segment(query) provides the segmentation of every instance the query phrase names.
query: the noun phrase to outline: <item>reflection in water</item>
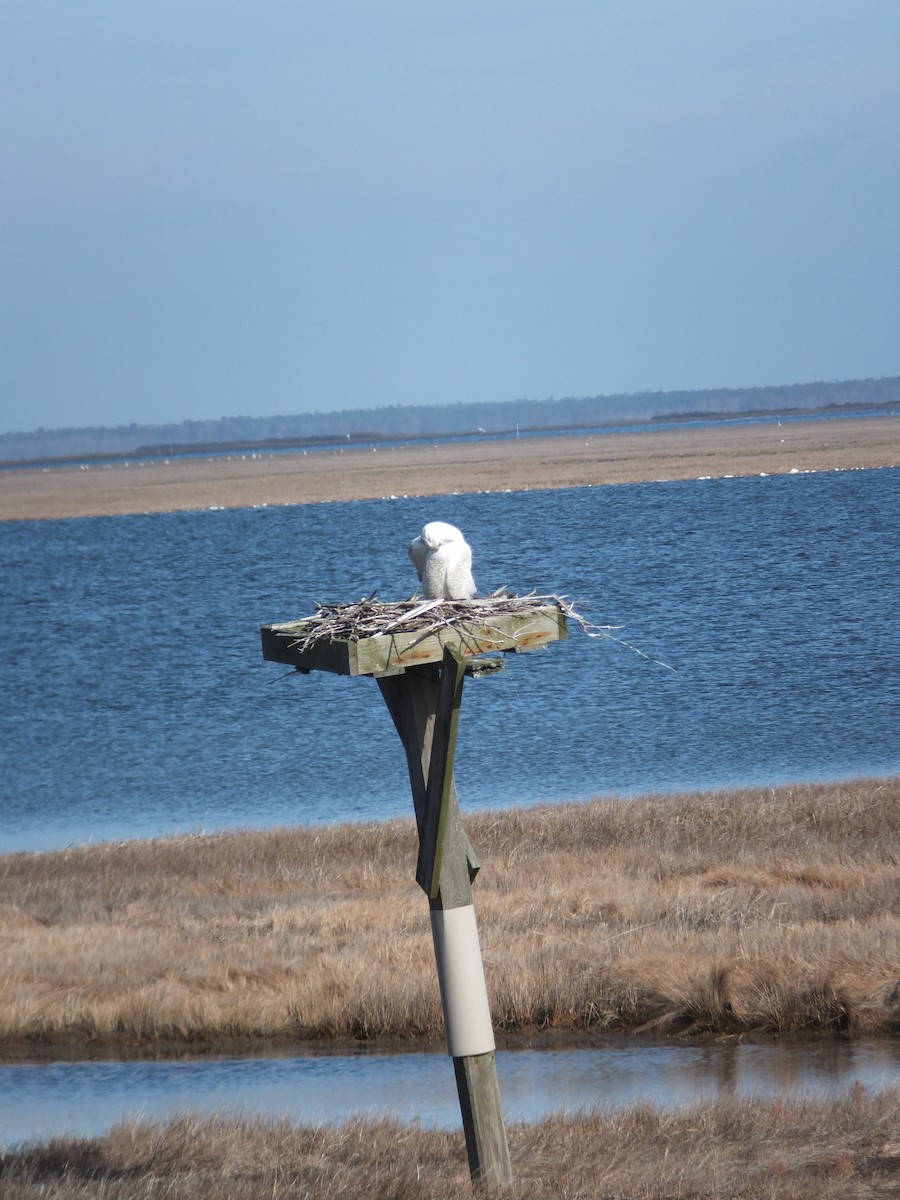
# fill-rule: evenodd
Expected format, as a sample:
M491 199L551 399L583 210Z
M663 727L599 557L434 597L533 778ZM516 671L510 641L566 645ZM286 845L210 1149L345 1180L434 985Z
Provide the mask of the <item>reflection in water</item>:
M67 1132L87 1136L101 1133L127 1114L163 1120L177 1113L242 1112L316 1123L339 1123L351 1114L390 1115L404 1121L420 1120L424 1125L456 1129L460 1122L452 1068L443 1053L144 1062L93 1062L0 1066L0 1146ZM836 1095L858 1082L872 1089L900 1087L900 1041L887 1039L858 1042L833 1041L785 1044L728 1042L686 1045L638 1045L618 1041L598 1048L557 1051L501 1051L497 1059L504 1109L508 1120L535 1120L550 1112L599 1106L618 1108L642 1101L671 1109L723 1096Z

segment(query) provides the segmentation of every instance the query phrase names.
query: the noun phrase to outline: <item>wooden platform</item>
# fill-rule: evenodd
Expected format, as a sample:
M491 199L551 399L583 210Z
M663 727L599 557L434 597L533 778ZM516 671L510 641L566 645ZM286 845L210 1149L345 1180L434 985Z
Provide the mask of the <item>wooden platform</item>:
M369 604L360 637L340 627L341 605L326 611L336 614L332 632L321 614L291 622L264 625L261 629L263 659L296 667L301 672L320 670L345 675L369 675L380 677L404 673L407 668L441 661L446 647L467 659L498 652L527 652L568 637L565 613L560 605L541 596L535 604L519 599L509 599L391 604L382 605L384 618L380 632L377 605Z

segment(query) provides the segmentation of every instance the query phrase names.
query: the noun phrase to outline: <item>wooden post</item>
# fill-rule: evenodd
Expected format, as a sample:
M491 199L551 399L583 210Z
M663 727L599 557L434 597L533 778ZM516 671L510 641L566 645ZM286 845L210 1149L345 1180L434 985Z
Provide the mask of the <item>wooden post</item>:
M448 1051L453 1060L471 1176L477 1184L490 1188L510 1183L512 1175L496 1070L495 1046L470 884L480 868L462 826L452 772L465 663L461 656L446 648L442 663L407 669L404 674L379 678L378 683L405 749L420 839L417 880L428 896Z
M450 609L437 617L431 612L436 602L415 600L384 606L369 598L350 606L320 607L315 617L261 626L263 658L301 671L322 670L344 676L375 676L405 750L420 843L416 877L429 899L432 930L448 1048L454 1064L471 1175L481 1186L498 1187L511 1181L511 1169L496 1072L495 1047L471 886L480 866L462 826L452 774L464 674L491 674L501 661L480 658L486 654L530 651L567 637L565 607L557 597L499 597L474 603L448 602Z

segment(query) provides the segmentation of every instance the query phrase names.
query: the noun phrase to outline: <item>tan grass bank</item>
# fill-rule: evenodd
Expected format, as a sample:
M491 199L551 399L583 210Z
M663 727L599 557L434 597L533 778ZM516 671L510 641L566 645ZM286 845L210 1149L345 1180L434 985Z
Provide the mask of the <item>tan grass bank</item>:
M236 454L226 458L176 460L102 466L0 471L0 519L53 518L220 507L224 508L485 491L521 490L733 475L884 467L900 464L900 416L865 419L843 419L767 425L674 429L652 427L643 432L572 437L525 438L473 443L411 444L402 447L269 455Z
M610 800L464 816L483 868L474 889L495 1026L501 1034L585 1035L612 1030L663 1033L888 1033L900 1031L900 777L840 784ZM259 1040L441 1039L442 1027L425 897L414 883L417 838L412 820L189 837L92 846L53 853L11 855L0 859L0 1051L8 1057L67 1042L70 1050L115 1046L119 1053Z
M642 1106L620 1113L549 1117L538 1123L512 1125L509 1134L514 1181L499 1193L507 1200L628 1200L885 1200L897 1196L900 1179L900 1091L869 1095L859 1087L837 1100L720 1102L673 1114ZM288 1122L187 1117L163 1124L126 1122L97 1140L63 1138L11 1151L0 1162L0 1193L23 1200L158 1200L268 1200L283 1196L349 1200L455 1200L472 1194L460 1132L431 1131L386 1121L352 1120L342 1127L295 1127Z

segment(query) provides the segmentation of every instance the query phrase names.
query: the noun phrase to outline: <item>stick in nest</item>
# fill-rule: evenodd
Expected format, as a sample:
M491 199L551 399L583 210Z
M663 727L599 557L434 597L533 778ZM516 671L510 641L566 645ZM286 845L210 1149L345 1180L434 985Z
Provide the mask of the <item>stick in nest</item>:
M480 600L415 599L398 602L383 602L370 595L355 603L327 605L319 603L315 615L302 619L303 635L296 642L304 648L320 640L360 640L381 635L402 623L407 630L423 632L460 621L485 621L499 614L525 613L540 605L553 603L561 607L562 603L558 597L530 595L525 597L493 597Z
M538 607L552 605L577 624L585 635L592 638L608 638L646 659L670 670L675 670L613 635L619 627L596 625L586 620L566 598L553 594L530 593L525 596L495 595L481 599L461 600L436 599L381 602L374 593L353 604L318 604L316 613L300 622L303 631L291 645L305 651L320 641L356 641L385 634L402 624L406 631L420 632L424 638L443 627L471 621L487 624L498 615L527 613Z

